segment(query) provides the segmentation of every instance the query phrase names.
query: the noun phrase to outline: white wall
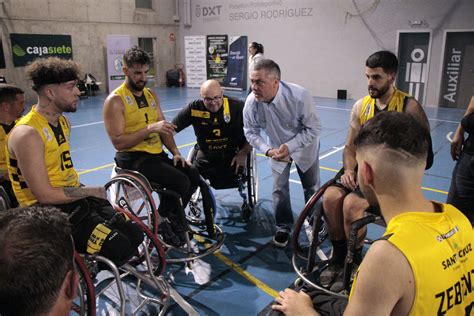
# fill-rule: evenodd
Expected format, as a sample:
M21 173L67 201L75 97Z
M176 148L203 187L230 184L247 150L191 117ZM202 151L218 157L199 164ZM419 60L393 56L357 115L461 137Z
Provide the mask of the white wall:
M192 27L183 27L183 18L180 23L181 31L180 43L183 43L183 36L216 34L247 35L250 41L257 41L265 46L265 56L275 60L282 69L282 79L305 86L314 95L326 97L336 97L336 89L348 89L348 98L359 98L367 93L364 71L365 60L373 52L384 49L395 51L397 43L397 30L412 30L409 21L426 21L429 25L419 30L433 30L431 58L427 89L427 105L436 106L439 92L439 71L441 64L443 34L445 29L474 29L474 0L278 0L191 0ZM179 59L184 63L184 54L181 46ZM179 12L184 13L183 1ZM294 17L288 16L291 11ZM360 14L354 5L358 7Z

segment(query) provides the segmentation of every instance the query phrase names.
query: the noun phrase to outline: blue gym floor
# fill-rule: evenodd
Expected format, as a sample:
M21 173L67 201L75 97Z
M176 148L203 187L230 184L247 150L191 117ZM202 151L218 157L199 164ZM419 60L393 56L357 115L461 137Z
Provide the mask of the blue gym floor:
M215 191L218 206L217 223L223 228L226 234L225 243L220 252L204 259L204 265L208 264L211 270L208 282L200 285L196 283L192 273L186 274L183 266L169 264L168 275L175 280L172 285L201 315L256 315L272 301L272 297L280 290L288 286L296 278L291 265L291 249L281 250L272 246L271 241L274 231L271 196L272 181L269 165L266 159L260 155L258 161L259 203L249 224L243 223L240 217L241 200L236 190ZM106 95L102 94L81 100L76 113L67 114L73 128L71 142L72 156L75 168L79 171L81 182L87 185L102 185L109 180L115 151L105 132L102 115L102 106ZM448 135L454 131L464 112L460 109L426 108L431 127L435 159L433 167L426 172L423 185L425 196L430 199L445 202L454 164L450 157ZM321 184L332 178L342 165L342 151L347 133L349 116L354 100L341 100L315 97L316 106L322 122L321 147L320 152ZM173 88L156 88L167 121L171 121L178 111L190 101L199 97L199 89ZM303 194L297 173L293 172L290 177L292 202L295 218L304 205ZM188 128L174 137L183 155L187 155L195 140L192 128ZM169 315L182 315L185 313L177 306L173 306ZM246 92L226 92L226 94L245 99ZM371 234L380 235L380 229L371 228ZM100 314L110 314L103 309Z

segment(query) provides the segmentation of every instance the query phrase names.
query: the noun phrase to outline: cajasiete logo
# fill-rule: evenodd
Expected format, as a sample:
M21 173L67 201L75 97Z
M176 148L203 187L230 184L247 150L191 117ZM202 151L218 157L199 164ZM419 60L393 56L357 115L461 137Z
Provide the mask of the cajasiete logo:
M64 45L60 46L29 46L24 49L16 43L13 47L13 52L16 56L21 57L27 55L40 55L38 56L47 55L54 55L71 54L73 49L69 46Z

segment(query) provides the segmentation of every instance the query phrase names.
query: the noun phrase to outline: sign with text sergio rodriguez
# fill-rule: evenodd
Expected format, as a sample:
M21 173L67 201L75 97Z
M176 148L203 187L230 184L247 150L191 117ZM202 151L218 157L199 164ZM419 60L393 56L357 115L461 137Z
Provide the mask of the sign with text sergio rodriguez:
M54 56L66 59L72 59L73 57L71 39L71 35L54 35L32 34L23 34L11 33L10 37L12 49L13 63L15 67L25 66L29 62L40 57L49 57Z

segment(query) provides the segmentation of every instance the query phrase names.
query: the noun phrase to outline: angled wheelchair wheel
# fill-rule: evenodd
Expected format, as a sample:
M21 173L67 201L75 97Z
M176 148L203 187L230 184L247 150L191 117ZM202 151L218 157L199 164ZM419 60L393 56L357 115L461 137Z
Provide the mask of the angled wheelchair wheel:
M83 258L76 252L74 254L74 260L77 272L79 276L79 281L76 298L73 300L71 308L70 315L92 316L96 316L96 301L94 285L89 271Z
M118 207L133 214L141 220L152 232L156 233L158 230L158 214L155 202L151 191L148 184L144 183L142 179L131 174L122 174L116 176L109 181L105 186L107 193L108 200L114 207Z
M188 204L185 209L186 217L191 226L197 226L207 231L211 237L215 237L215 233L214 222L216 214L216 201L211 188L207 182L201 177L199 181L198 188L191 198Z

